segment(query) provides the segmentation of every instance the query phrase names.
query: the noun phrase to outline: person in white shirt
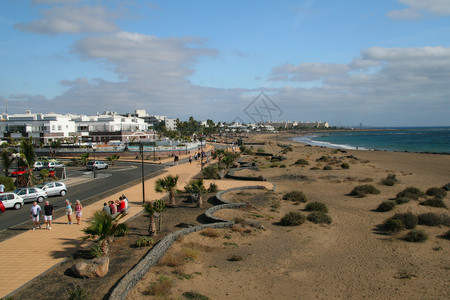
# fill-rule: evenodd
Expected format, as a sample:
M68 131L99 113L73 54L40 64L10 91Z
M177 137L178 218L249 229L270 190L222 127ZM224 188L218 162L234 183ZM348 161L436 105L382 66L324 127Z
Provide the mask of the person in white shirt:
M33 202L33 204L30 210L30 215L32 219L33 223L33 230L37 229L36 228L36 225L40 227L38 228L41 229L41 226L39 220L40 218L41 208L38 204L37 206L37 202Z

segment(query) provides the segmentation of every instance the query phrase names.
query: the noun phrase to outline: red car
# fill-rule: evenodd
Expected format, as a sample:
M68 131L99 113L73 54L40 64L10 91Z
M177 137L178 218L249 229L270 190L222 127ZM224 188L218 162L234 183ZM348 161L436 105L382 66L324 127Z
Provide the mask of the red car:
M0 202L0 211L1 213L5 212L5 207L1 201Z
M28 169L20 168L21 169L11 172L11 176L21 176L27 173L28 173Z

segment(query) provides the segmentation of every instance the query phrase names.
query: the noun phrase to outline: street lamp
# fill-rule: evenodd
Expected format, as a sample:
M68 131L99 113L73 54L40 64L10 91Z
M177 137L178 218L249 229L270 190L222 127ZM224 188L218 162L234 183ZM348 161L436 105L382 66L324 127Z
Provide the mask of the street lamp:
M201 148L200 157L201 155L201 171L203 171L203 145L202 138L200 138Z
M13 153L12 155L13 159L16 159L17 161L17 171L19 170L19 161L20 153ZM16 174L16 185L18 189L19 186L19 178L18 171Z
M141 168L142 186L142 195L143 199L142 202L144 206L145 202L145 192L144 175L144 148L142 142L140 142L139 145L139 152L141 156Z

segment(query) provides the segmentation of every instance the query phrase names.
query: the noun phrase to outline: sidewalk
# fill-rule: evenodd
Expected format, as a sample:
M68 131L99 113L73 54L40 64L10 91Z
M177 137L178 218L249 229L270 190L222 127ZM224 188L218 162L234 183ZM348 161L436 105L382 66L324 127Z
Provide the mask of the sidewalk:
M121 220L125 221L142 211L142 189L140 183L83 208L82 221L80 225L68 225L66 216L55 219L51 230L30 230L0 243L0 252L2 256L0 275L0 298L7 295L62 261L71 253L75 251L85 244L80 238L85 234L81 230L87 226L89 218L97 211L103 209L103 203L112 200L116 200L124 193L130 201L129 214ZM199 161L195 161L191 164L187 163L167 168L168 172L145 181L145 198L147 202L161 198L164 194L155 192L154 188L156 180L171 175L179 175L178 188L182 189L194 175L200 172L201 167ZM216 180L219 189L226 189L238 186L249 185L264 185L272 189L272 184L265 182L256 182L222 181ZM205 181L205 186L208 187L210 181Z

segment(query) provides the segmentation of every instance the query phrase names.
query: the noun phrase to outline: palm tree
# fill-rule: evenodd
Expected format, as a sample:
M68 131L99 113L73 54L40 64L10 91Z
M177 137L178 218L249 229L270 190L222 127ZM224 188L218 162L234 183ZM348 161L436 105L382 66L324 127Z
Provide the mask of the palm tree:
M21 156L26 165L28 174L27 184L25 185L30 186L32 180L33 174L33 169L36 157L32 140L31 136L28 140L26 139L22 139L20 144Z
M202 207L203 203L202 199L202 195L207 191L205 187L204 186L203 179L198 179L191 181L189 185L185 188L186 191L191 193L194 194L198 194L197 208L198 207Z
M172 206L175 205L175 200L174 191L178 181L178 175L174 176L170 175L166 177L159 179L156 181L155 190L158 192L169 192L169 201Z
M161 213L165 211L165 209L166 209L164 200L160 199L152 203L148 202L144 205L144 209L149 215L150 222L149 227L149 235L151 236L155 234L157 230L156 231L156 226L154 220L154 216L155 212L160 214L159 221L159 228L161 228Z
M97 211L94 215L90 222L89 226L83 229L83 232L88 234L82 238L85 239L92 238L97 240L97 242L100 246L101 250L104 255L107 255L109 251L109 246L113 239L114 233L118 230L122 230L126 231L127 227L126 223L121 223L117 222L125 215L120 214L114 219L109 215L103 211Z
M121 157L116 154L114 154L109 157L107 157L107 160L112 162L112 166L114 166L115 161L116 161Z
M5 150L3 150L1 154L2 159L4 168L5 168L4 171L5 176L8 176L9 174L8 170L10 167L12 163L12 160L10 158L9 153L10 155L9 151Z

